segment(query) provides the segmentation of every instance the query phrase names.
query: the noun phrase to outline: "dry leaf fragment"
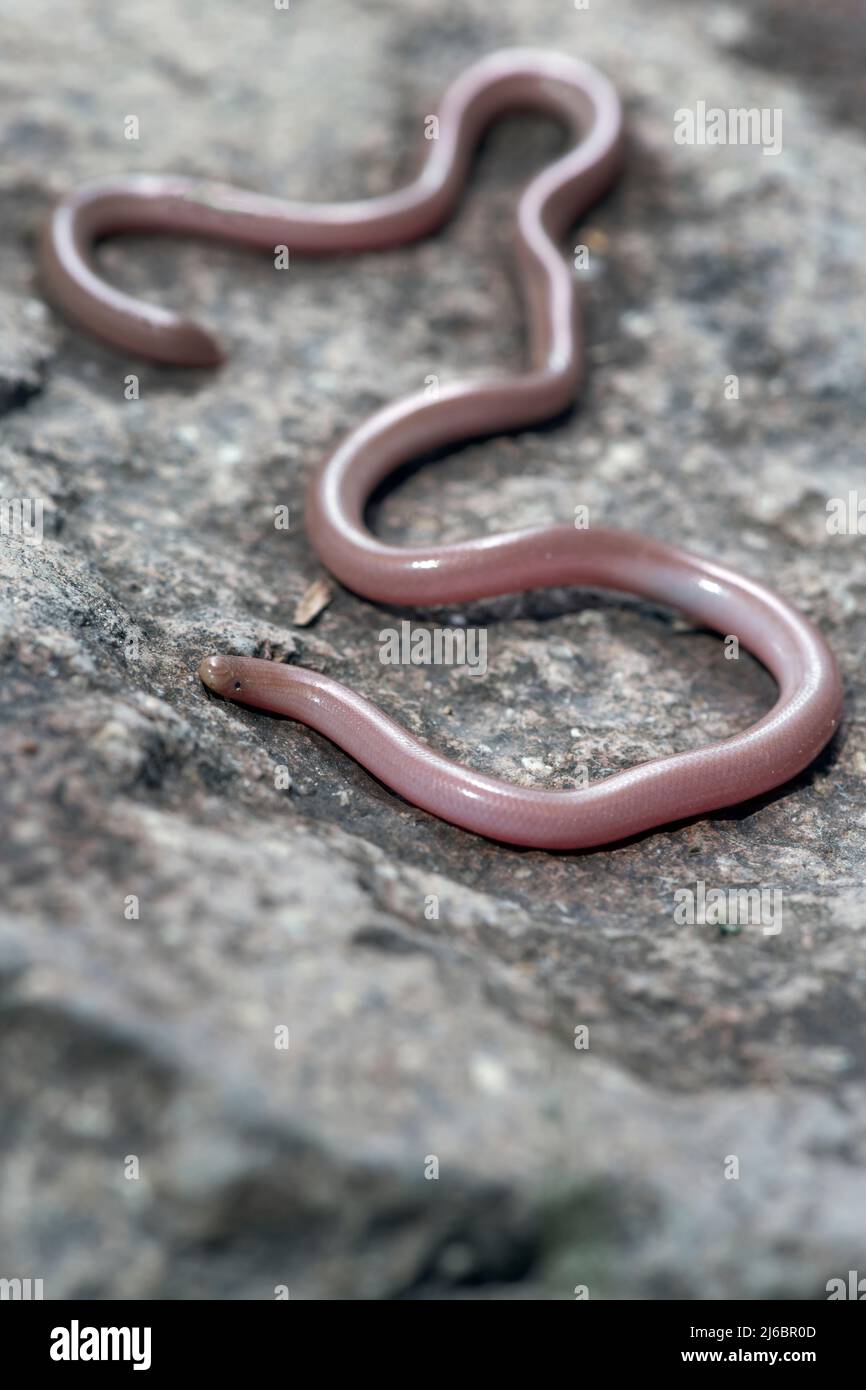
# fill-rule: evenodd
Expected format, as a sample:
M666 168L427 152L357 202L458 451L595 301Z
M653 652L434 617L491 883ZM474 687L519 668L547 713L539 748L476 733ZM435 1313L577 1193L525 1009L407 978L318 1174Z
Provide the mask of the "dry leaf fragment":
M312 623L329 604L333 597L333 590L326 580L316 579L307 589L297 604L292 622L298 626L307 626Z

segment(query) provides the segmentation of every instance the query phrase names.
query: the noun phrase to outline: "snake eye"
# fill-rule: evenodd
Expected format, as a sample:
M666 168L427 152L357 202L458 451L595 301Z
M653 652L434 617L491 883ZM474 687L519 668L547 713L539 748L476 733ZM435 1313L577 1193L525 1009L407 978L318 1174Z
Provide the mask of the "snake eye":
M242 687L242 683L239 681L235 681L234 685L234 689L239 691Z

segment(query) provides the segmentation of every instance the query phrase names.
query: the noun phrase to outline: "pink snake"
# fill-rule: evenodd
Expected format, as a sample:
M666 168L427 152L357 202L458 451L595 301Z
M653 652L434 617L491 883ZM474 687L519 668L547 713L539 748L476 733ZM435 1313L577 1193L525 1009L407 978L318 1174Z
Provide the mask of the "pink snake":
M836 660L818 629L782 597L722 566L634 532L557 524L437 546L405 547L382 543L367 528L364 511L372 492L399 464L465 438L529 428L571 407L585 370L574 274L555 248L557 240L609 188L622 163L623 126L620 102L612 85L589 65L555 53L515 50L491 54L464 72L448 89L438 109L439 130L414 181L393 194L345 204L290 202L186 178L129 176L84 185L55 207L42 240L42 268L49 294L60 309L118 348L179 365L213 365L223 358L219 346L201 326L114 290L94 269L91 247L98 238L119 232L180 232L272 250L283 243L296 252L366 251L400 245L436 231L452 214L465 183L474 146L492 119L513 108L542 111L564 122L574 140L568 152L532 179L521 196L517 213L516 250L529 329L529 369L521 374L443 386L436 400L421 393L393 402L355 429L327 460L309 487L308 532L322 563L348 588L372 600L399 605L448 605L547 586L586 585L638 594L680 610L697 623L738 638L774 675L780 691L774 709L744 732L696 750L658 758L573 791L527 788L489 777L436 753L363 697L324 675L273 661L227 655L210 656L199 667L204 684L221 695L301 721L326 736L408 801L460 827L504 842L559 851L597 846L764 794L805 769L831 737L841 716L842 688Z

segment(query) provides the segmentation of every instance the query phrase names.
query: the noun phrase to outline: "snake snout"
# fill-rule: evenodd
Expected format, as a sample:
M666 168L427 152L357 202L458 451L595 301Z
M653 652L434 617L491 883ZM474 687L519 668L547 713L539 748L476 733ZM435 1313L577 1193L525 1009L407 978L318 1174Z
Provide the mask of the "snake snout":
M221 695L230 694L235 684L234 675L234 665L230 658L224 655L211 655L203 660L198 669L198 674L203 683L210 689Z

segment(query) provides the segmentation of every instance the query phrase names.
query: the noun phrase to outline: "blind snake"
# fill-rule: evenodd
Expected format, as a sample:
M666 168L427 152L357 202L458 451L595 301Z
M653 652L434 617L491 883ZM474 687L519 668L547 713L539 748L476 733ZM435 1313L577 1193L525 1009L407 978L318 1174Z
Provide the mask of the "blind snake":
M337 744L402 797L449 822L500 841L554 850L592 847L734 804L776 788L806 767L829 740L840 720L843 690L835 658L817 628L781 596L727 568L639 533L557 524L436 546L398 547L376 539L364 522L371 493L397 466L418 455L468 438L523 429L551 418L571 405L584 373L584 354L574 277L555 242L610 187L622 163L624 121L613 85L593 67L563 55L526 49L491 54L468 69L447 90L438 109L438 138L430 140L420 172L406 187L381 197L340 204L286 201L187 178L126 176L84 185L60 202L47 223L41 249L43 277L52 300L70 316L120 349L178 365L214 365L223 357L217 341L200 325L114 290L93 266L92 247L96 239L119 232L180 233L307 253L382 250L431 234L451 215L466 180L473 150L486 125L508 109L539 110L562 121L574 139L568 151L531 180L518 202L515 245L528 327L530 367L523 373L444 386L436 400L421 392L382 407L340 444L311 482L307 508L308 533L322 562L346 587L370 599L401 606L452 604L548 586L587 585L640 595L680 610L697 623L738 638L772 673L780 689L776 705L748 730L702 748L656 759L571 791L526 788L487 776L438 754L360 695L324 675L272 661L218 654L202 661L199 676L215 693L304 722Z

